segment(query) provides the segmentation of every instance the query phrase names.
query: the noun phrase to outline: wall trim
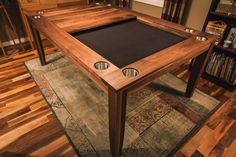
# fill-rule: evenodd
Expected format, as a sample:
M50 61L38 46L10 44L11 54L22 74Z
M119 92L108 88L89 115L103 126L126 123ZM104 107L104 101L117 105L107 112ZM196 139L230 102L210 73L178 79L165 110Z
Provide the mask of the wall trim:
M13 40L9 40L9 41L2 42L3 47L11 46L15 44L14 43ZM19 39L22 41L20 42L24 43L28 41L28 38L24 37L23 37ZM19 44L19 40L18 39L14 39L15 43L18 44Z
M164 5L164 0L135 0L135 1L147 4L156 6L161 7L165 6Z

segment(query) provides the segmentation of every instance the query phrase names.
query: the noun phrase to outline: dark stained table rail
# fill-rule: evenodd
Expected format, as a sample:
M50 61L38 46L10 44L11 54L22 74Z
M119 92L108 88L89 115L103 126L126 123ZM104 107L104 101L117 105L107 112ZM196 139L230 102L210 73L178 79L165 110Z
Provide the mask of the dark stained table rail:
M214 36L176 24L163 20L132 11L115 7L111 7L103 5L90 5L84 8L75 6L38 12L26 13L33 32L34 38L42 65L46 64L44 51L40 39L39 32L42 34L57 47L72 61L91 79L102 89L108 94L109 110L109 133L111 153L114 157L119 157L121 154L124 137L125 121L127 94L136 90L148 84L158 77L173 70L182 64L186 63L189 59L196 58L187 87L185 96L190 97L193 95L194 89L209 56L209 50L216 39ZM118 30L126 21L132 25L133 29L139 25L145 27L145 29L140 28L139 31L144 30L147 34L151 29L154 32L166 32L162 37L169 33L169 40L163 39L164 43L159 45L164 47L158 49L153 41L144 41L145 38L147 39L159 40L154 36L153 38L140 37L146 33L141 32L137 32L137 39L131 37L122 39L115 43L121 45L117 49L122 47L122 42L127 43L126 47L120 50L126 50L127 47L132 52L133 56L126 51L127 58L118 57L118 59L112 54L106 55L109 53L120 53L112 50L113 47L107 48L105 54L102 46L106 46L106 44L98 44L97 41L102 38L94 34L99 32L104 35L108 35L107 40L117 37L121 34L116 34L115 26ZM140 52L141 55L134 59L121 64L119 60L125 60L134 56L136 51L134 45L129 45L127 39L134 40L140 44L138 49L144 47L143 52ZM152 42L152 46L155 47L152 51L146 51L145 46L148 48ZM135 30L130 35L135 37ZM113 30L109 36L107 32ZM172 42L174 37L176 42ZM128 27L123 29L130 30ZM109 55L113 56L110 59Z

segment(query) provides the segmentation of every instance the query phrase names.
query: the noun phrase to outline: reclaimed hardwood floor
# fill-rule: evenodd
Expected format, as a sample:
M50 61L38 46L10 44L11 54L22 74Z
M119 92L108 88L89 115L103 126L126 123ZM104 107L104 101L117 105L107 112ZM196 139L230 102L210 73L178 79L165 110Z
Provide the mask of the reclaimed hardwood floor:
M73 148L66 137L62 128L57 120L47 105L37 86L36 85L24 65L24 61L34 58L36 54L35 50L24 54L15 54L8 57L1 57L0 60L0 157L23 156L66 156L70 157L77 156ZM53 51L53 49L48 49L49 51Z
M0 57L0 156L71 156L76 156L76 153L66 137L59 123L47 105L39 90L28 72L24 66L24 61L29 60L37 56L35 51L31 51L23 54L14 54L7 57ZM224 103L220 109L214 114L210 118L204 125L175 155L175 157L236 157L236 96L235 91L233 92L226 91L222 88L201 78L197 88L211 95ZM187 79L188 77L187 65L184 65L172 73L183 79ZM46 54L54 52L55 48L49 48L46 50Z
M197 88L214 97L222 102L223 104L208 120L194 136L176 153L174 157L236 157L236 91L231 92L227 91L220 87L208 81L201 78L199 84L198 82ZM174 74L183 79L187 80L189 75L187 69L187 65L183 65L179 70L174 71Z

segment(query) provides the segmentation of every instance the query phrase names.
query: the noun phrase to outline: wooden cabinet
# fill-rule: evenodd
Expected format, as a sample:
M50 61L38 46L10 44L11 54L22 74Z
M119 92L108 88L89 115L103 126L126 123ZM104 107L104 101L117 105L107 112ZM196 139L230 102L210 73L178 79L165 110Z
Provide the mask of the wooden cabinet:
M57 4L58 2L58 0L49 0L51 1L47 0L40 0L40 3L43 4ZM79 0L77 0L77 1L78 1Z
M79 3L83 4L87 3L87 0L18 0L18 1L20 5L23 10L31 11L45 9L54 8L56 8L60 5L58 4L73 3L73 2L76 3L76 2Z
M79 0L58 0L58 3L66 3L77 2Z
M44 9L55 8L57 7L57 1L59 0L49 0L51 1L45 0L19 0L20 7L24 10L31 11Z
M57 8L62 6L78 4L87 4L88 1L86 0L18 0L19 5L23 21L26 31L27 34L31 45L32 49L35 49L33 42L32 34L31 33L29 24L25 15L24 16L24 11L35 11L48 9Z
M20 0L21 4L25 5L30 4L39 4L39 0Z

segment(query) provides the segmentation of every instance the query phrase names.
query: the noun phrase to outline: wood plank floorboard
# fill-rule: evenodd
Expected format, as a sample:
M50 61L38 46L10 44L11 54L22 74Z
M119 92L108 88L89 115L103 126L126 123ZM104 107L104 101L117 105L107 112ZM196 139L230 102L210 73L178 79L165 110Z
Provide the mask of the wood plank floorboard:
M15 53L7 57L0 57L0 157L21 156L66 156L71 157L76 156L76 153L69 141L66 137L62 128L56 118L51 111L33 80L24 65L24 61L37 57L36 51L32 51L22 54ZM217 112L212 115L209 119L194 136L187 141L177 152L174 157L236 157L236 96L235 91L231 92L224 89L206 80L201 79L197 86L198 89L214 97L224 103ZM186 64L172 72L177 76L184 80L187 80L189 76L188 70L188 64ZM53 53L57 50L54 47L45 49L47 54Z
M49 108L34 81L31 77L24 65L24 61L26 61L36 57L36 50L22 54L13 54L7 57L0 57L0 157L22 156L47 156L52 157L59 156L72 157L77 155L71 144L64 133L64 132L58 121ZM49 54L54 52L56 48L48 48L46 52Z
M236 91L227 91L223 88L216 85L202 78L201 78L197 86L197 88L212 96L221 101L223 104L207 121L195 135L186 142L182 148L178 150L174 157L235 157L236 155L236 124L235 119L236 121ZM187 81L189 74L187 70L187 66L183 64L183 66L173 72L177 76Z

